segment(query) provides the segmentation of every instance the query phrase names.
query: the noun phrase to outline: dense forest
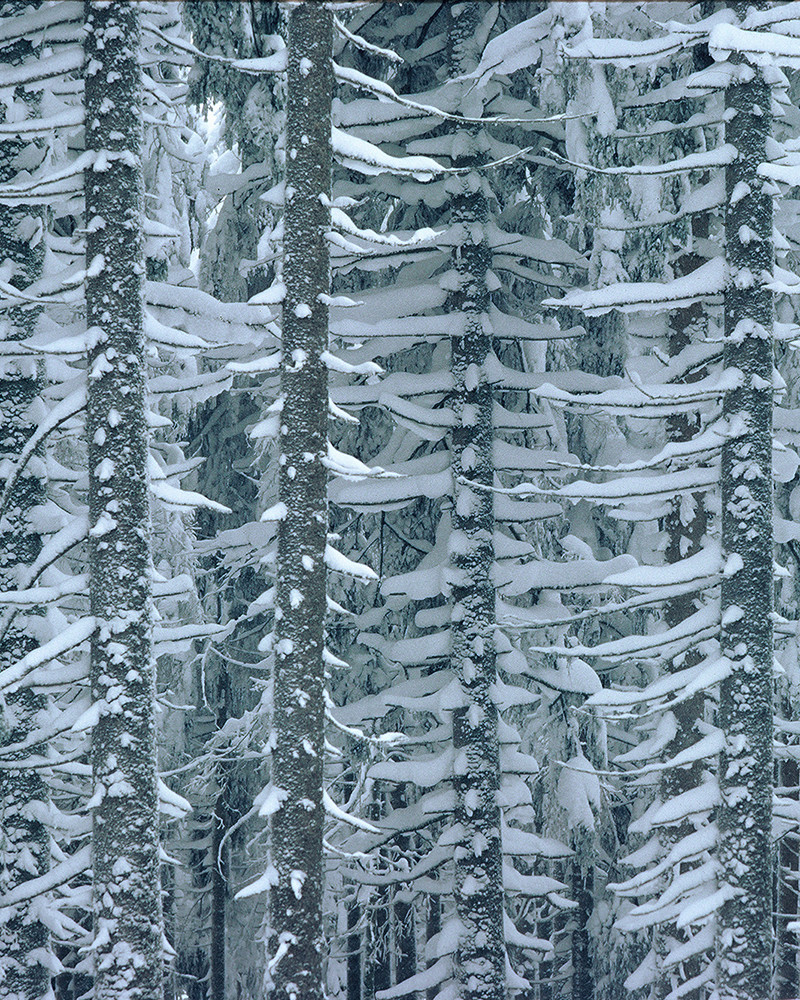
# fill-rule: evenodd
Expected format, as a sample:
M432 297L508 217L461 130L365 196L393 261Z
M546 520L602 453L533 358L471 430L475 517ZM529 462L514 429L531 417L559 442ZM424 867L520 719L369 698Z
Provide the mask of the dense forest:
M467 0L0 0L0 1000L793 1000L800 997L800 271L800 2L556 2Z

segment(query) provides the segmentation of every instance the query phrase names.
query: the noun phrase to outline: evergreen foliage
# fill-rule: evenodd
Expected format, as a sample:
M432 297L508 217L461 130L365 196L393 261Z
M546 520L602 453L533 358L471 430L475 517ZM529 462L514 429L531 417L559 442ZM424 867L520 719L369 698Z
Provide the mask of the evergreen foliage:
M0 998L166 997L218 1000L282 997L580 1000L789 1000L798 994L797 540L797 199L800 142L798 4L427 3L7 0L0 5L0 405L2 409L0 546Z

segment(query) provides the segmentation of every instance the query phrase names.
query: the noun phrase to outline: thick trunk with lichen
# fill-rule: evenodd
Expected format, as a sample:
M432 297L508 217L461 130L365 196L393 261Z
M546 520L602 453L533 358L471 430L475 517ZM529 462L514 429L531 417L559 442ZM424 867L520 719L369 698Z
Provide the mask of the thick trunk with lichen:
M463 316L463 334L451 339L451 369L453 374L455 425L452 435L453 481L452 533L449 545L452 570L452 663L461 685L463 705L453 712L453 742L456 752L454 781L456 796L455 888L459 938L455 954L456 975L463 1000L500 1000L505 994L505 959L502 855L499 806L500 770L497 709L492 695L496 676L495 625L495 588L490 574L494 561L494 517L492 492L482 488L493 486L493 391L485 366L492 347L486 319L489 308L488 282L491 253L486 235L488 204L481 177L472 172L452 178L452 225L463 227L464 239L452 251L454 281L445 309ZM451 71L456 75L472 69L467 53L485 14L481 4L464 4L451 7L450 52ZM464 130L457 143L456 165L469 167L479 152L476 132Z
M773 641L772 449L773 294L767 286L773 271L772 200L757 169L767 158L766 146L771 126L771 92L762 72L734 55L730 61L741 68L726 90L726 141L736 148L739 156L726 169L726 250L728 270L725 294L725 372L739 384L725 393L723 412L729 431L722 448L722 543L725 571L722 587L722 653L730 663L730 674L720 685L719 724L725 739L719 770L720 792L718 861L720 886L727 896L718 915L717 950L717 989L720 1000L762 1000L770 995L772 947L771 811L772 790L772 675ZM745 4L736 4L736 11L743 16Z
M25 689L6 697L0 717L0 744L5 748L0 763L0 896L47 871L50 863L50 838L44 819L48 794L41 770L25 766L26 757L42 755L40 745L15 752L9 749L37 729L45 698ZM6 1000L39 1000L49 989L47 962L48 930L36 912L43 902L38 898L9 907L0 923L0 995ZM19 574L34 562L42 544L31 516L44 498L44 482L35 460L17 482L0 526L0 590L15 590L23 582ZM33 409L42 384L37 361L6 356L0 369L0 462L5 466L14 464L38 422ZM42 275L44 214L40 208L4 207L0 207L0 258L12 266L11 284L23 289ZM37 646L35 610L5 617L0 628L0 670L11 665ZM0 182L13 181L21 169L31 170L42 157L42 151L28 141L7 137L0 143ZM34 332L39 309L12 307L2 313L2 340L23 340ZM35 117L41 100L21 90L9 95L7 112ZM27 39L4 49L0 55L4 63L17 64L37 58L33 46ZM0 6L0 17L5 19L23 15L32 5L25 0L8 0Z
M87 30L85 79L86 149L96 151L95 166L85 174L88 275L86 285L87 324L95 342L89 353L87 410L90 528L90 603L96 626L91 645L91 686L100 715L92 735L93 813L92 841L95 997L99 1000L160 1000L162 993L162 944L155 739L155 676L152 643L151 568L143 316L143 189L141 163L142 130L139 7L134 4L107 4L89 0L84 4Z
M279 805L272 818L272 859L275 882L270 894L270 973L275 1000L322 1000L323 925L322 921L323 837L324 668L323 657L326 590L327 475L325 466L328 410L327 371L322 355L328 345L328 308L324 301L330 290L330 265L327 239L331 177L332 13L321 4L293 5L289 19L284 281L281 386L283 405L280 430L279 489L285 512L279 525L273 718L272 782Z

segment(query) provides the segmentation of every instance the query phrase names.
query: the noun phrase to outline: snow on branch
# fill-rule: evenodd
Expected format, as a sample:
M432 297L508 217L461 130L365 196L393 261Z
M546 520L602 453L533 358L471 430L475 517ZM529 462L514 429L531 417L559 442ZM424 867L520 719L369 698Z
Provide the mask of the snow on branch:
M621 68L638 66L660 61L681 51L688 46L703 42L708 35L708 26L675 25L675 30L660 38L640 40L605 38L591 38L565 48L565 54L571 59L588 59L595 63L614 65Z
M457 114L432 105L421 103L399 94L388 84L348 67L343 67L334 63L334 72L337 79L354 87L371 93L380 99L390 100L400 106L445 120L466 124L523 124L528 125L543 124L564 121L565 115L517 118L505 115L480 117L470 117Z
M731 24L719 24L714 27L709 36L709 51L715 60L724 61L734 52L744 55L749 62L764 67L783 65L795 68L800 67L800 39L779 35L774 32L749 31Z
M546 10L541 13L510 28L486 44L478 66L464 78L476 80L475 87L485 86L493 75L507 75L532 65L541 58L542 48L541 43L550 36L553 28L552 14Z
M19 183L8 183L0 184L0 204L11 206L52 205L54 198L83 194L83 172L94 167L99 154L94 151L85 151L66 167Z
M668 282L619 282L588 291L578 290L569 293L561 299L545 299L541 305L552 307L566 307L580 310L589 316L601 315L612 310L624 312L659 312L667 305L672 308L682 308L695 302L721 296L725 285L725 266L723 258L719 257L706 262L687 275Z
M554 489L543 488L534 484L524 483L508 488L492 487L491 492L516 498L535 497L555 497L575 502L584 501L612 506L618 506L637 501L649 501L717 489L719 481L719 469L704 467L670 472L648 477L627 476L602 483L579 481ZM465 478L464 482L476 489L488 489Z
M13 906L21 902L33 899L69 883L75 876L89 870L91 866L91 850L89 845L85 845L67 859L54 866L45 874L21 883L0 897L0 907L4 908Z
M179 38L165 34L151 22L144 21L143 26L144 33L151 35L170 47L197 59L222 65L248 75L256 75L284 72L287 67L286 48L279 49L267 57L246 59L234 59L201 51L191 43ZM283 44L279 36L274 35L265 37L262 41Z
M655 657L662 658L673 657L702 641L716 635L719 630L720 614L718 602L713 602L672 628L654 635L633 635L599 644L593 647L577 645L559 650L559 655L586 658L602 658L612 663L621 663L627 660L637 660ZM552 647L537 647L529 647L533 652L552 652Z
M407 248L436 246L443 232L425 228L421 229L411 234L407 237L393 234L386 234L378 233L373 230L359 228L345 212L335 206L331 206L331 221L334 230L354 236L368 243L396 248Z
M5 16L0 24L0 46L4 49L21 41L34 39L42 32L57 26L73 25L82 32L84 21L84 4L79 0L60 0L55 4L34 8L28 7L22 15L15 17Z
M12 88L24 86L30 89L43 89L48 82L82 70L85 59L83 49L80 45L72 45L48 56L41 56L35 60L27 61L19 65L0 64L0 88Z
M11 692L17 689L24 678L35 669L56 659L65 653L70 651L89 639L96 629L95 617L84 617L71 624L53 639L38 647L4 670L0 672L0 692Z
M364 51L381 56L394 63L402 63L405 61L402 56L392 50L386 49L369 42L359 35L352 33L338 17L334 16L334 24L337 30L345 39L349 41L356 47Z
M353 561L327 543L324 555L326 566L333 571L350 576L363 582L373 582L378 580L378 575L369 567L364 564Z
M56 129L66 127L77 127L83 124L84 116L82 107L68 108L49 118L33 118L18 122L0 123L0 137L32 137L51 136Z
M659 164L640 164L631 166L599 167L583 162L573 161L551 150L545 155L558 162L595 174L614 176L671 176L695 170L705 170L730 165L737 157L737 150L730 144L724 144L709 151L688 154L675 160Z
M182 512L190 512L200 507L226 514L231 513L231 509L225 505L210 499L194 491L184 490L169 483L167 473L161 467L151 452L148 456L149 491L156 497L169 509Z
M23 608L30 608L58 602L62 597L88 594L88 574L81 574L68 577L57 584L50 586L34 587L11 591L0 592L0 606L9 606Z
M400 158L389 155L373 144L346 133L335 127L332 130L333 150L338 160L344 167L368 176L372 176L387 172L400 176L406 176L422 182L427 182L440 175L451 172L431 158L424 156L408 156Z
M59 427L71 418L83 411L86 405L86 387L81 387L56 404L30 437L20 453L11 476L7 479L5 487L0 498L0 515L6 510L10 498L18 482L30 459L42 443Z
M516 597L533 590L566 590L610 587L606 579L614 574L635 567L636 561L631 555L621 555L608 560L587 559L563 563L546 560L538 560L520 565L498 565L494 571L496 588L503 596Z
M0 746L0 756L1 766L5 766L6 759L11 759L30 748L49 743L56 737L69 732L79 733L93 727L97 720L96 706L87 697L77 700L67 708L63 709L58 717L58 721L45 728L29 732L24 740Z
M322 789L322 798L323 804L326 814L336 821L344 823L352 827L371 833L381 833L382 831L378 828L364 820L354 816L339 807L331 797L325 788Z

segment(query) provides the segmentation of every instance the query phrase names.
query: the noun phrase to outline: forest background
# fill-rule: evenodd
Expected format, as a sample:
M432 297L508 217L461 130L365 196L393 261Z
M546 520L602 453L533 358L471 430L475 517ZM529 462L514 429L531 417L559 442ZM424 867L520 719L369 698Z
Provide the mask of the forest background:
M0 996L5 1000L247 1000L267 994L281 998L525 1000L792 1000L800 995L800 799L797 628L800 498L797 352L800 3L311 2L3 0L0 4L0 472Z

